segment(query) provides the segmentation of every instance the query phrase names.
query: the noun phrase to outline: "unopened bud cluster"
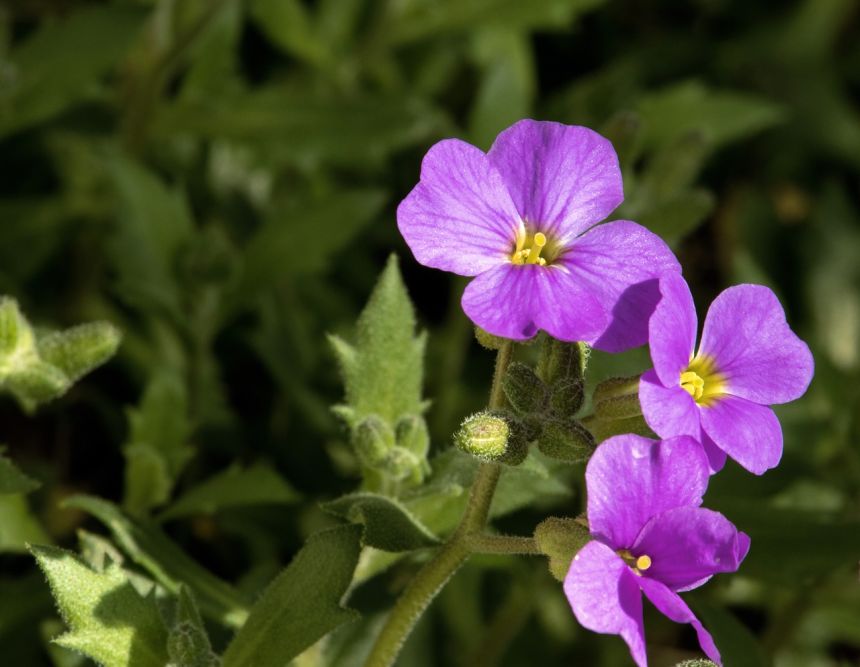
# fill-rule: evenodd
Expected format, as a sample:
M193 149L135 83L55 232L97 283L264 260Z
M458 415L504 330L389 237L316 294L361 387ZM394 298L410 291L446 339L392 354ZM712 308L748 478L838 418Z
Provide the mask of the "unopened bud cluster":
M394 481L408 480L419 483L428 471L426 462L429 445L429 436L424 418L416 415L407 415L398 420L394 427L377 415L369 415L360 421L353 430L352 442L359 460L364 467L378 472Z
M614 435L629 433L646 436L653 436L643 417L638 393L639 389L640 375L617 377L605 380L596 387L593 396L593 413L585 422L599 443Z

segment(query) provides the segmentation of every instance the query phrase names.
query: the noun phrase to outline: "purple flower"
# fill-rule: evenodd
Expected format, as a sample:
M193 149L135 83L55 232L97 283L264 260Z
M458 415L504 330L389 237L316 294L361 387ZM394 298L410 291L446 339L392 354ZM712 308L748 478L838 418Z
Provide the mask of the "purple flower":
M612 437L600 445L587 465L588 519L593 539L574 556L563 587L579 624L595 632L620 635L628 645L638 667L647 666L643 623L642 592L665 616L678 623L691 623L697 634L701 647L710 659L719 663L720 656L711 636L677 593L703 585L714 573L735 571L749 549L750 540L721 514L699 507L710 477L707 459L699 442L684 436L656 442L633 434Z
M706 316L699 348L695 353L697 318L690 290L682 276L668 275L660 281L662 298L649 322L649 345L654 368L642 376L639 393L643 414L650 427L662 438L688 434L702 442L714 472L721 469L728 455L754 474L760 474L777 465L782 455L782 432L777 418L768 405L788 402L802 396L813 376L813 358L806 344L791 331L779 301L769 288L755 285L739 285L726 289L714 300Z
M457 139L442 140L429 150L422 163L420 181L397 210L398 227L420 264L475 278L466 288L461 305L472 321L494 335L520 340L530 338L540 329L561 340L582 340L611 353L646 343L647 320L660 297L656 278L668 271L680 271L677 261L663 240L631 221L618 221L594 227L623 201L622 181L617 157L610 142L588 128L524 119L501 133L488 153Z

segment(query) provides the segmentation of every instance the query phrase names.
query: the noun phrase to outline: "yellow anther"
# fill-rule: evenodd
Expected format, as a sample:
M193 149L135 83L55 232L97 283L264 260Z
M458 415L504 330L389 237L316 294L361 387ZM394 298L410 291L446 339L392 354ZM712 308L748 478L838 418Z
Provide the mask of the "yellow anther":
M641 571L644 571L650 568L652 564L652 561L650 557L646 555L642 555L637 558L635 564L636 568Z
M539 262L541 252L547 241L546 236L542 233L539 232L534 235L532 247L531 248L526 263L534 264Z
M704 392L704 381L695 371L686 371L681 374L680 379L680 386L684 389L697 401L701 398Z

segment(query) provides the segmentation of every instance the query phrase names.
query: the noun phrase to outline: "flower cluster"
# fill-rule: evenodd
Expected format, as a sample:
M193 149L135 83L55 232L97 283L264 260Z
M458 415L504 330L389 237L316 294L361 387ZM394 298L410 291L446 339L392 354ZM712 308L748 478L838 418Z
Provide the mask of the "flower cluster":
M559 341L580 341L611 353L648 343L654 368L640 378L639 399L645 422L662 440L624 434L607 439L595 451L586 467L587 517L592 540L573 558L563 587L580 624L597 632L619 634L627 643L636 664L646 666L641 594L672 621L693 624L705 654L718 663L720 656L713 640L678 594L701 585L716 573L736 571L750 547L750 539L720 514L700 507L710 476L722 468L728 455L757 475L777 465L782 453L782 429L769 405L793 401L805 392L814 371L809 348L790 330L778 298L767 287L752 285L731 286L716 298L706 316L698 349L696 345L698 323L691 295L676 258L663 240L632 221L601 222L623 201L623 190L618 159L609 141L587 128L524 119L501 133L487 153L456 139L443 140L431 148L423 160L420 181L398 208L398 226L419 263L473 278L462 297L463 310L478 327L493 335L515 340L531 339L540 329Z

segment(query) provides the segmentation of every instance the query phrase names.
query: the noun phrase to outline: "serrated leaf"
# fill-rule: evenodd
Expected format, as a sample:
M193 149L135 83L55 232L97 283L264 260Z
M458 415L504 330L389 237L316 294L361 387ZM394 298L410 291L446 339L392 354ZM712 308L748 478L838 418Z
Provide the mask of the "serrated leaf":
M168 591L177 595L181 584L187 585L194 593L204 615L225 625L235 627L241 625L247 617L247 603L233 587L210 573L190 558L158 528L147 521L132 519L110 502L89 496L72 496L64 501L62 506L80 509L99 519L111 532L115 541L132 560L143 568Z
M136 592L118 566L111 564L102 572L93 571L73 553L53 547L33 546L31 551L48 580L60 611L71 630L55 640L58 644L85 654L106 667L165 667L168 657L165 649L167 634L153 597L143 598Z
M271 466L260 463L245 469L234 466L214 476L190 489L164 511L159 517L160 521L197 514L211 514L223 509L262 504L285 504L295 502L300 496Z
M281 667L334 628L357 618L358 614L341 606L340 601L351 582L360 551L361 528L357 526L344 526L312 535L290 564L269 586L252 610L247 621L231 642L223 657L223 667Z
M13 494L25 494L35 490L41 486L41 483L31 478L19 470L10 459L0 454L0 495Z
M395 499L376 494L361 492L347 495L322 505L322 509L364 526L363 545L386 551L396 552L407 551L439 545L439 539L427 528L403 505Z
M349 346L341 340L336 343L346 392L346 403L353 411L356 422L372 414L377 414L393 426L404 415L423 413L425 407L422 399L423 363L426 335L414 336L415 318L413 307L401 278L396 257L392 255L358 321L354 346Z
M167 649L170 660L168 667L218 667L221 663L219 658L212 650L208 635L192 594L186 586L180 586L173 620L169 632L167 642Z
M50 542L50 538L32 512L25 497L20 494L0 495L0 553L26 553L26 544L39 542L44 543Z
M121 341L121 332L109 322L93 322L80 325L61 331L49 333L38 338L37 343L38 354L46 362L61 370L70 381L74 382L83 376L104 363L115 354Z
M47 22L41 26L9 54L10 63L6 65L13 72L12 83L4 90L3 111L0 115L0 136L47 120L74 104L93 95L101 77L115 67L120 57L128 48L144 21L147 13L138 8L125 5L97 5L80 9L61 21Z

